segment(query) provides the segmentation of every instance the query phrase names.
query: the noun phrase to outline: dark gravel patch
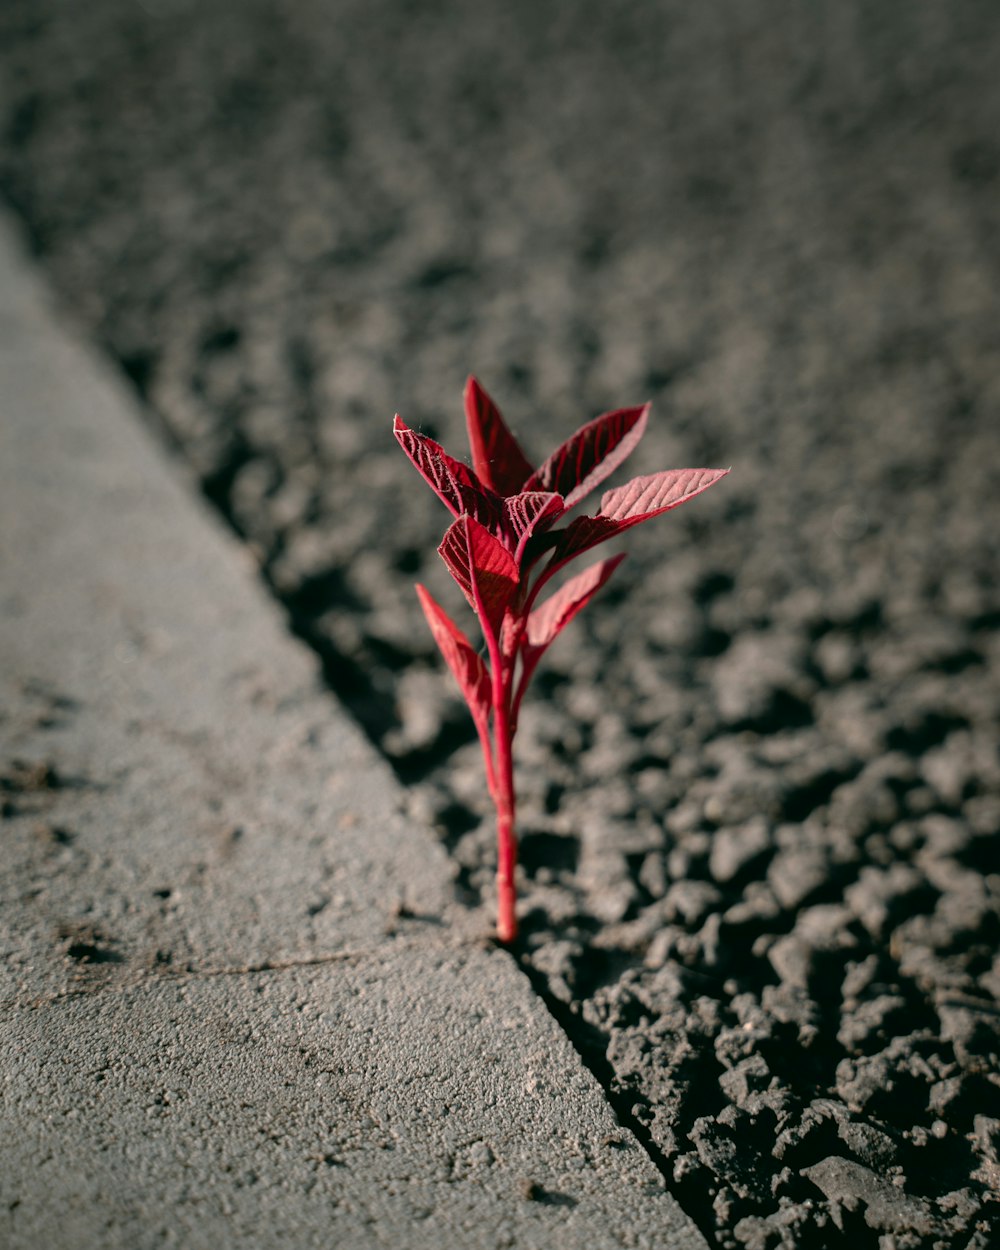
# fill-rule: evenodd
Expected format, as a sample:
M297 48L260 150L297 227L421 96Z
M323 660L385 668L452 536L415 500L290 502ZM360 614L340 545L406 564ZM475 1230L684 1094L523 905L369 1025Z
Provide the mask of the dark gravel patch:
M525 921L519 956L695 1218L720 1247L986 1247L997 1243L1000 1193L1000 800L997 551L1000 265L1000 11L988 0L951 3L508 5L477 14L453 4L270 2L8 0L0 9L0 183L71 308L121 365L217 506L247 542L295 628L322 655L329 680L411 786L413 817L436 825L455 856L456 886L473 906L491 897L492 837L472 731L441 673L411 590L416 577L453 602L432 550L446 520L390 439L391 412L460 448L462 380L474 369L537 456L599 409L653 398L655 419L634 468L731 462L734 473L707 497L633 535L620 579L556 647L524 716L520 745Z

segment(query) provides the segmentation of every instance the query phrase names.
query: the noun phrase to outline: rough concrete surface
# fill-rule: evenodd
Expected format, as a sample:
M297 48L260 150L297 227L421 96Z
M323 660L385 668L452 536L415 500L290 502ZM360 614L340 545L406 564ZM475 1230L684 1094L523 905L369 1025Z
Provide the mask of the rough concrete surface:
M427 834L400 817L398 783L331 698L320 691L309 653L288 638L244 554L169 471L115 378L61 328L4 221L0 230L0 474L3 836L0 994L0 1243L8 1250L161 1246L703 1246L638 1143L617 1125L599 1089L507 953L483 946L451 903L448 859Z

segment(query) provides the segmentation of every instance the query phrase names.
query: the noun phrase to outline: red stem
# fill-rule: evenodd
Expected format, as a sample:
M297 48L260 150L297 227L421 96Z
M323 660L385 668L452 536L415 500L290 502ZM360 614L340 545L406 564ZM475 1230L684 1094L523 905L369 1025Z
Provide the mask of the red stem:
M499 940L504 943L511 943L517 936L515 871L517 855L517 841L515 829L515 794L513 776L512 737L509 708L510 684L509 675L502 670L494 675L493 697L494 733L496 747L495 798L497 814L498 856L497 881L498 903L497 931Z
M510 706L516 653L510 654L508 633L506 647L487 625L484 612L479 611L490 659L494 753L489 750L488 731L480 734L486 766L487 780L497 813L498 857L497 883L498 893L497 935L501 942L510 944L517 936L515 873L517 845L514 823L515 803Z
M497 878L498 909L497 932L499 940L506 944L513 942L517 935L515 874L518 848L515 819L516 801L513 770L513 741L521 699L531 674L525 671L515 686L517 662L530 611L545 579L544 574L531 589L513 617L509 618L499 646L495 640L491 646L492 674L493 731L495 750L492 792L497 814L498 859Z
M513 690L519 632L514 620L509 617L491 646L492 674L492 734L495 750L492 799L496 807L496 936L504 943L510 943L517 937L516 892L513 875L517 864L517 837L514 824L514 726L511 719L510 699Z

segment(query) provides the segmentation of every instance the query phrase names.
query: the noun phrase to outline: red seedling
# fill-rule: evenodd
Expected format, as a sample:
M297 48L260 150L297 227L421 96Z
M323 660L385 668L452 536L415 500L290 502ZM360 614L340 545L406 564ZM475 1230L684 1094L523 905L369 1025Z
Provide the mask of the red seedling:
M498 837L498 938L510 943L517 934L514 874L517 850L512 746L522 697L541 656L557 636L608 580L625 555L616 555L587 567L536 606L539 592L570 560L637 524L687 502L726 475L727 469L673 469L637 478L603 493L597 514L577 517L560 530L553 526L621 464L637 445L646 427L650 405L610 411L583 426L534 470L490 398L473 377L465 388L465 408L473 468L450 457L439 444L407 427L397 414L393 432L408 457L455 517L438 550L478 617L487 647L485 659L421 584L416 589L431 631L469 706L482 745L488 788L496 809Z

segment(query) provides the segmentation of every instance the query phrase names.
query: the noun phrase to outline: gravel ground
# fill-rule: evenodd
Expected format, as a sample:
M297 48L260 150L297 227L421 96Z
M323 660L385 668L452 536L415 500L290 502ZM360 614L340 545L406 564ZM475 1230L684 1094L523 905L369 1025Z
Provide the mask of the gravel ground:
M475 371L536 457L601 409L653 399L652 427L629 469L732 463L732 476L702 499L629 535L630 558L609 588L552 651L520 730L525 967L692 1215L718 1247L990 1247L1000 1232L1000 597L997 592L1000 230L1000 10L987 0L816 3L548 5L518 0L486 13L453 4L246 0L242 3L10 0L0 8L0 191L20 213L67 305L129 373L155 420L253 551L296 631L320 651L331 683L410 786L413 817L437 825L454 859L457 892L489 919L493 839L472 730L439 665L411 588L417 577L455 605L434 550L447 518L391 440L391 413L461 449L461 384ZM7 770L4 803L17 804L20 779Z

